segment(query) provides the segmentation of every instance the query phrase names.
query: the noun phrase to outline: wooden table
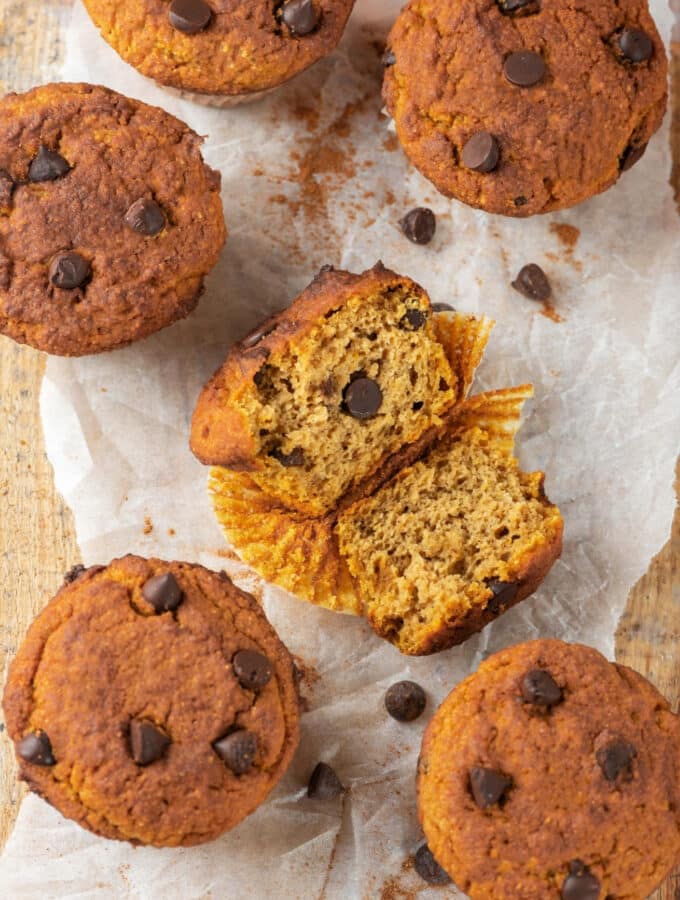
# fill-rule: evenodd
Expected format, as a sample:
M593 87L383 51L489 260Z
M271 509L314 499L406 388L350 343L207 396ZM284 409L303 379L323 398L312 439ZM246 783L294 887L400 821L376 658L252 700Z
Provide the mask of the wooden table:
M55 491L51 468L45 456L38 401L45 360L43 355L0 336L0 674L3 684L6 668L33 617L61 584L65 570L80 560L70 511ZM617 658L648 676L676 706L680 696L680 516L677 512L671 538L650 566L649 571L632 590L617 633ZM0 91L21 91L56 77L61 60L63 27L68 20L70 0L45 0L25 4L16 0L0 0ZM16 783L13 751L8 740L0 738L0 849L10 833L24 790ZM676 195L680 201L680 44L673 47L673 133ZM680 872L654 895L655 900L680 900Z

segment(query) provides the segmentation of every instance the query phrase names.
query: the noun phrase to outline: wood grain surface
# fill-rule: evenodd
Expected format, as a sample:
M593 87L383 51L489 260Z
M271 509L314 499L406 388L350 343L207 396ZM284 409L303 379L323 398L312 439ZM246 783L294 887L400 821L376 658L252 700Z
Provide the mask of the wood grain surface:
M71 514L54 489L51 467L45 455L39 409L39 393L44 367L44 356L0 336L0 690L8 664L33 617L59 586L67 569L80 560ZM616 658L649 677L677 708L680 694L680 514L676 513L671 539L650 565L649 571L632 590L616 636ZM0 0L0 91L21 91L56 77L63 52L62 34L69 15L70 0ZM24 790L17 784L11 743L0 733L0 849L11 831ZM673 46L673 145L675 161L672 178L680 208L680 44ZM680 900L680 870L654 896L654 900Z

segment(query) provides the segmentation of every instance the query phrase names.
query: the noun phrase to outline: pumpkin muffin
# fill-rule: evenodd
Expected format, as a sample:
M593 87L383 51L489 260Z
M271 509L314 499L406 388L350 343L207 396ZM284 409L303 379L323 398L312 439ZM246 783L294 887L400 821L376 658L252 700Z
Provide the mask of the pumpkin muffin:
M226 106L244 100L252 100L282 84L332 52L340 39L354 4L353 0L170 0L84 0L87 10L106 41L129 63L145 75L162 84L189 94L191 98Z
M55 355L78 356L113 349L136 341L190 314L202 293L204 278L218 260L226 235L220 196L220 175L203 163L200 150L202 139L182 122L162 111L99 86L60 83L38 87L22 95L8 94L0 103L0 333Z
M3 702L9 736L14 741L22 779L63 814L103 837L156 846L186 846L211 840L238 824L262 803L287 769L299 740L299 713L293 661L253 598L235 587L228 578L197 565L128 556L103 566L71 571L60 590L35 621L11 666Z
M603 0L594 4L567 0L410 0L401 12L389 36L383 94L389 113L394 119L399 140L411 162L444 194L492 213L523 217L569 207L607 189L640 158L663 118L667 97L667 62L664 48L645 0Z
M418 767L419 814L431 853L472 900L645 900L680 860L680 722L662 696L638 672L609 662L596 650L555 640L539 640L508 648L490 657L474 673L457 686L439 708L425 732Z

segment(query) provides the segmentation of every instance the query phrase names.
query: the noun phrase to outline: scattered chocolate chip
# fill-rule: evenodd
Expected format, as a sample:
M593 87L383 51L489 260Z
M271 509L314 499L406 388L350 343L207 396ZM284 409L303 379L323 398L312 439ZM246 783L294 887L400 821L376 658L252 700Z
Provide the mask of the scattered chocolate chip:
M581 860L576 860L569 863L569 873L563 884L561 891L561 896L562 900L598 900L600 893L600 883Z
M68 162L58 153L49 149L45 146L41 145L36 156L31 163L29 167L28 176L29 181L36 183L56 180L68 173L70 169Z
M6 170L0 168L0 211L9 209L11 202L15 186L14 180Z
M350 382L343 392L343 399L347 410L352 417L361 420L367 420L375 416L381 406L383 397L382 392L376 381L366 377L360 377Z
M414 867L418 875L426 882L433 885L443 885L448 884L451 880L448 874L437 862L427 844L422 844L415 853L414 860Z
M546 72L545 62L540 54L529 50L525 50L512 53L505 59L503 69L506 79L515 86L528 87L536 84L542 80Z
M469 784L475 802L480 809L486 809L501 802L506 796L513 783L512 779L502 773L492 769L483 767L474 767L469 770Z
M500 150L497 140L488 132L481 130L468 139L463 148L462 155L462 162L466 168L483 173L489 173L497 167L500 157Z
M596 759L606 779L610 782L615 782L621 775L624 780L628 780L632 774L632 764L637 754L636 748L625 740L617 739L602 747L596 752Z
M272 666L267 657L257 651L247 650L241 650L236 653L232 660L234 672L241 686L249 690L257 690L265 686L270 680L272 676Z
M450 304L443 302L440 302L432 304L432 308L433 312L455 312L455 308Z
M51 262L49 269L49 278L52 284L60 289L71 290L82 286L87 280L91 273L90 263L76 252L67 252L55 256Z
M640 145L629 145L624 151L620 159L620 171L623 172L627 171L633 167L644 155L647 148L647 143Z
M183 599L183 593L173 573L168 572L151 578L142 587L142 596L154 609L156 613L172 611L178 608Z
M85 566L81 564L75 564L72 568L68 570L64 576L64 584L69 584L76 580L85 570Z
M152 200L141 198L134 202L129 208L124 217L125 223L134 231L145 236L154 236L162 230L165 224L165 216L162 209L159 204Z
M488 601L486 607L489 611L495 615L499 614L513 602L516 597L518 590L518 585L513 582L503 582L496 579L492 579L487 583L492 592L492 596Z
M516 278L512 283L512 287L529 299L540 301L546 301L552 296L552 291L550 283L545 273L539 265L531 263L522 267Z
M428 208L418 207L413 209L404 217L398 222L404 235L412 242L419 245L425 245L429 243L435 235L436 229L436 218L434 213Z
M521 12L529 12L538 11L538 5L537 0L498 0L498 4L502 13L510 15Z
M130 723L130 745L132 758L137 765L145 766L160 759L172 741L167 734L150 721L146 719L133 719Z
M287 0L282 7L281 19L294 36L304 36L310 33L316 29L320 20L320 13L313 0Z
M212 746L228 768L236 775L242 775L252 767L258 747L257 735L242 729L233 732L214 742Z
M206 28L212 18L212 10L204 0L172 0L168 13L170 24L177 30L185 34L192 35L197 33Z
M635 63L645 62L651 58L653 51L653 43L649 36L643 31L631 29L625 29L620 36L618 42L621 51L624 57L629 61Z
M393 684L386 692L384 701L388 714L399 722L409 722L418 718L424 710L426 705L426 694L420 685L411 681L405 680Z
M393 66L396 62L396 57L393 51L390 48L386 49L381 58L382 67L387 68Z
M563 698L562 690L549 673L542 669L531 669L523 678L521 684L521 692L523 700L529 704L548 709L560 703Z
M263 339L276 329L276 324L268 324L256 329L241 340L241 345L245 350L255 346Z
M310 778L308 785L307 793L308 797L316 799L325 800L335 799L343 794L345 789L336 772L331 766L323 762L319 762L314 769Z
M409 330L416 331L423 327L427 319L425 312L417 308L409 308L402 319L401 323L402 327L407 325Z
M301 447L296 447L287 454L283 453L280 448L276 448L271 451L269 455L274 458L285 468L300 467L304 466L305 461L303 451Z
M17 743L17 751L19 756L24 760L35 765L46 766L52 766L56 764L56 760L53 754L50 740L46 733L42 731L28 733Z

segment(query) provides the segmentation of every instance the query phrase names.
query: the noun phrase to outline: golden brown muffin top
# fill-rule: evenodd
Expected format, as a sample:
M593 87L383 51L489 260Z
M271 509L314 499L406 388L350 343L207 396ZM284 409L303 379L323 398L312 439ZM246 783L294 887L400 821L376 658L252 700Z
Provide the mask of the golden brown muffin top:
M145 336L190 313L202 290L203 278L217 260L226 236L220 196L220 175L204 164L200 152L201 138L186 125L160 109L135 101L105 88L81 84L51 84L21 95L9 94L0 101L0 331L18 341L59 355L80 355L115 348Z
M11 667L3 702L9 736L15 741L21 775L33 789L71 819L105 837L158 846L190 845L210 840L237 824L260 804L286 771L299 739L299 711L292 659L253 598L235 587L227 577L190 564L127 556L104 567L96 567L67 576L67 582L34 622Z
M401 143L412 162L443 193L490 212L525 216L570 206L612 185L623 171L637 161L660 122L666 105L666 55L645 0L610 0L582 3L577 0L410 0L398 18L388 39L384 95Z
M340 39L355 0L171 0L85 0L85 6L102 35L123 58L145 75L163 84L206 94L238 95L265 90L283 83L332 51Z
M433 718L425 734L418 770L419 812L428 843L437 860L473 900L606 900L644 900L680 858L680 722L662 696L642 676L623 666L612 664L592 648L543 639L509 648L490 657L449 695Z

